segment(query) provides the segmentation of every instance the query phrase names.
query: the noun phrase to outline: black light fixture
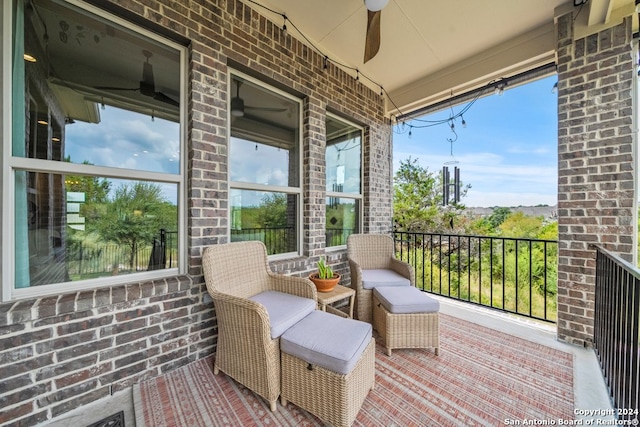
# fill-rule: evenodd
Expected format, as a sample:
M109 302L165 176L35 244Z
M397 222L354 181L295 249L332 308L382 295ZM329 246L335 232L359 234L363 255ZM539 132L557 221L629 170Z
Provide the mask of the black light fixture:
M245 110L244 100L240 97L239 93L241 82L238 80L236 80L236 97L231 99L231 115L235 117L240 117L244 116L244 108Z
M236 97L231 100L231 115L236 117L240 117L244 116L244 100L238 97Z

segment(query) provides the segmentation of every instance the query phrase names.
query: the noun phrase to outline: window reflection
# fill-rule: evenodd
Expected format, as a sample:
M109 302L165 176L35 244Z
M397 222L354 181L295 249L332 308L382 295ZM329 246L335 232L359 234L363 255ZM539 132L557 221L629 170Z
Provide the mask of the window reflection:
M326 247L346 245L346 241L349 235L359 232L360 226L360 200L348 198L328 197L326 200L326 217L327 221L326 228Z
M265 243L269 255L297 253L300 222L298 218L298 210L300 195L300 101L234 72L230 77L230 88L233 95L229 102L230 124L230 166L229 173L231 184L230 232L232 241L259 240Z
M67 282L86 281L77 288L93 287L92 279L178 266L178 191L183 187L180 112L182 69L180 64L186 50L172 42L130 25L116 23L117 19L92 13L79 6L55 0L16 0L13 27L21 30L13 36L12 108L12 155L8 163L14 178L14 260L16 288ZM125 283L127 278L110 283ZM24 160L37 159L38 163Z
M298 206L297 195L288 194L280 192L267 192L243 190L231 190L231 241L259 240L266 244L268 255L295 252L297 249L297 216Z
M18 172L28 174L29 190L27 196L29 272L29 286L90 279L177 266L178 259L177 244L177 185L142 181L117 180L101 177L64 175L33 172ZM64 200L57 200L56 194L37 190L59 185L63 190Z
M326 121L327 144L326 149L326 190L327 194L326 205L326 247L346 245L346 240L349 235L360 232L361 210L361 174L362 130L355 126L328 113Z

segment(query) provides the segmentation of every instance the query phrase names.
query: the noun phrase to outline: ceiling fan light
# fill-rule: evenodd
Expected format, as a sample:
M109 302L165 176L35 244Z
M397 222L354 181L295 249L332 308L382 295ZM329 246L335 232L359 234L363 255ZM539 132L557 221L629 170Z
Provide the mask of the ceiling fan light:
M231 99L231 115L236 117L240 117L244 116L244 102L243 98L235 97Z
M387 4L389 0L364 0L365 5L368 10L373 12L382 10Z

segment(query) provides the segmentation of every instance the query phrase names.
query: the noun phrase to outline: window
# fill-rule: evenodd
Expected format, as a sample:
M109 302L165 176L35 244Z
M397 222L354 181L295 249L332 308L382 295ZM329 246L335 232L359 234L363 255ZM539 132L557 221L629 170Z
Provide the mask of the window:
M11 134L12 145L4 150L4 168L9 179L3 182L4 211L14 213L3 218L4 231L11 235L9 247L16 249L3 251L4 275L3 299L16 298L89 288L177 274L183 262L182 223L184 204L180 202L184 180L182 111L185 48L88 6L84 9L54 0L29 1L15 0L13 13L15 30L12 35L12 100L4 102L4 107L12 106Z
M230 188L230 241L259 240L265 243L269 255L291 255L300 253L301 181L300 177L301 149L301 101L237 72L230 74L230 91L233 95L230 100L230 165L229 170Z
M360 232L362 195L361 194L361 175L362 129L344 120L327 113L326 126L326 190L327 194L326 205L326 247L345 245L347 237L351 234Z

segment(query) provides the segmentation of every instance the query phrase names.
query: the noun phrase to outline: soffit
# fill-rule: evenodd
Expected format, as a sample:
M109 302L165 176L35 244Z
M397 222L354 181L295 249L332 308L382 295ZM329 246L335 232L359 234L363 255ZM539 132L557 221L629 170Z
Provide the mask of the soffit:
M339 62L357 69L377 84L373 84L361 77L362 82L379 91L382 85L396 106L405 114L450 96L485 85L490 81L516 74L546 64L555 62L555 16L573 11L577 12L580 6L574 7L573 0L390 0L381 13L381 45L377 56L364 65L363 60L367 13L363 0L328 0L324 1L294 0L258 0L257 2L287 17L295 26L325 54ZM602 28L633 6L633 0L592 0L580 8L580 20L576 25L581 28ZM282 16L266 11L248 0L243 1L281 26L284 21ZM397 115L397 109L388 101L387 113ZM300 38L290 24L288 28L292 36Z

